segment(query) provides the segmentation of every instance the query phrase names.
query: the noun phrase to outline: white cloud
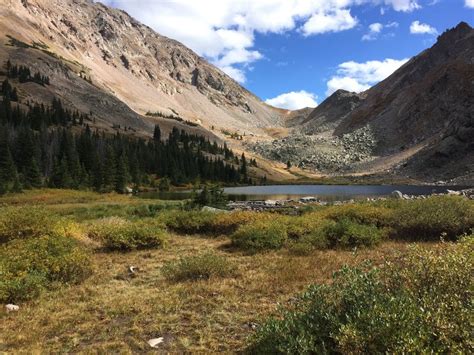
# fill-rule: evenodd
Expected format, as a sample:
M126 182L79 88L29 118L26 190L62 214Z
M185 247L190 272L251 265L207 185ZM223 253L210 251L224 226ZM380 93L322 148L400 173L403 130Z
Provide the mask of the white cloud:
M362 37L362 40L367 41L375 40L378 36L378 35L382 30L384 26L380 23L374 23L370 25L369 26L369 32Z
M413 21L410 27L410 33L415 34L428 34L435 35L439 32L435 28L427 24L421 23L418 21Z
M280 33L297 30L306 36L351 29L357 25L357 19L351 15L351 7L365 5L390 6L396 11L412 11L420 7L416 0L222 0L168 0L164 1L140 0L100 0L105 3L123 9L140 21L155 29L158 33L180 41L224 70L242 82L248 63L261 59L263 55L254 47L254 33Z
M384 28L387 29L396 28L400 25L399 24L398 22L390 22L385 25L384 25L380 23L374 23L370 25L369 24L369 29L368 33L367 33L362 36L362 40L365 41L372 41L378 39L378 38L381 34ZM394 36L393 32L385 35L386 37L389 36Z
M314 94L301 90L303 91L285 93L271 99L267 99L265 102L270 105L284 109L295 110L307 107L317 107L317 98Z
M358 21L357 18L352 17L350 10L336 10L332 12L326 13L322 12L313 14L309 19L303 26L301 30L305 36L324 33L329 32L338 32L350 29L356 26Z
M401 66L409 60L407 59L398 60L392 59L386 59L382 61L370 61L363 63L359 63L352 61L346 62L339 65L336 75L331 78L327 83L327 88L326 95L329 96L338 89L342 89L355 92L360 92L366 90L378 82L383 80L389 76Z
M474 8L474 0L465 0L465 6L469 8Z
M385 4L387 5L391 5L395 11L410 12L421 8L421 6L419 5L417 0L385 0Z

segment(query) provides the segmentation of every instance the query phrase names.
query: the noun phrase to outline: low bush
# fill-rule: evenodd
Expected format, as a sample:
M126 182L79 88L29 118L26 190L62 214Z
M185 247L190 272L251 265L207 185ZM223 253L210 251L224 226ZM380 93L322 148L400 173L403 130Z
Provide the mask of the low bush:
M0 244L15 239L22 239L48 235L65 235L70 236L74 234L77 228L75 224L65 219L60 218L50 211L44 208L34 207L6 207L0 209Z
M471 322L474 309L472 303L474 287L472 273L474 265L474 237L472 236L457 244L449 244L435 252L419 248L412 249L398 264L388 263L377 269L363 265L357 268L344 268L334 276L333 283L311 286L290 309L282 310L278 316L269 319L252 338L247 353L284 353L288 354L335 353L472 353L472 333Z
M56 283L69 284L76 284L87 278L92 272L92 266L89 254L78 242L71 238L58 235L50 235L33 238L13 240L0 247L0 302L17 302L32 299L38 296L42 290L52 288Z
M438 240L442 237L447 240L455 240L460 236L470 231L474 226L474 202L461 197L453 196L434 196L424 200L405 201L395 209L391 221L392 237L399 239L412 240Z
M229 235L233 233L242 225L250 224L259 221L269 221L276 216L268 213L260 213L249 211L238 211L234 212L217 214L213 220L211 224L212 232L217 235Z
M224 257L211 252L207 252L199 255L184 257L176 261L166 263L162 270L166 278L173 281L181 281L207 279L214 277L223 277L232 276L235 272L235 266Z
M92 239L100 241L106 249L122 251L128 251L138 249L144 249L162 247L166 242L166 233L163 227L155 221L151 220L141 220L137 222L128 221L124 219L115 217L99 220L89 228L88 236Z
M393 214L393 210L384 206L366 203L358 203L354 204L350 204L338 206L331 206L321 212L321 215L335 221L345 220L349 219L359 224L374 225L378 227L385 227L389 225Z
M249 253L255 253L269 250L280 249L285 243L287 239L287 233L285 224L280 221L277 220L273 221L259 221L252 224L244 225L238 228L236 232L231 236L232 244L235 247Z
M206 234L210 232L213 221L216 217L217 213L199 211L171 211L162 213L158 216L158 220L163 222L169 229L177 233L188 234Z
M329 247L338 248L338 247L347 248L361 246L373 246L379 243L385 237L385 232L374 225L370 225L360 224L349 219L339 219L336 223L330 224L325 227L323 232Z

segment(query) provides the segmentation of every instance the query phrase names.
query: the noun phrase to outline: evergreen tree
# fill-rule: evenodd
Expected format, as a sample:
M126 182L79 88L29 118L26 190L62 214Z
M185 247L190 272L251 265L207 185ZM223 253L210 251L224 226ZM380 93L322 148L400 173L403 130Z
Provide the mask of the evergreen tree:
M242 153L241 160L241 168L240 172L243 177L244 181L247 176L247 165L246 158L244 153Z
M31 157L30 162L27 167L24 168L24 177L25 185L28 187L38 188L42 186L42 179L41 175L37 161L35 157Z
M2 127L0 127L0 194L1 194L18 189L19 185L19 181L18 174L16 167L12 158L7 139Z
M117 165L115 177L115 191L119 193L124 193L127 185L129 181L129 176L126 165L126 161L122 155L117 161Z
M155 143L157 143L157 144L161 142L161 131L159 125L155 125L154 130L153 138Z

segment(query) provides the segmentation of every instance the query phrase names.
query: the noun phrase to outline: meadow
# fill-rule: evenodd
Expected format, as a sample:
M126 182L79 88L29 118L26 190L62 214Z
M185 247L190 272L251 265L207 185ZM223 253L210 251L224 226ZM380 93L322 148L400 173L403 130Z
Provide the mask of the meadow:
M20 306L19 312L0 311L0 352L144 352L153 350L147 342L151 338L163 338L157 349L166 352L324 353L402 352L472 352L474 346L471 335L474 239L474 202L458 196L439 196L414 201L392 200L306 208L297 216L270 213L242 212L212 213L188 209L185 203L142 199L131 196L64 190L41 189L0 197L0 304L13 303Z

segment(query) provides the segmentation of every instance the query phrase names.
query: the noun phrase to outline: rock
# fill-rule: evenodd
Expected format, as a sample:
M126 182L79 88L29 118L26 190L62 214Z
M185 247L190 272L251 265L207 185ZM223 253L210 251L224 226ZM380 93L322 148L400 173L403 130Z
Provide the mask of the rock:
M394 190L393 192L392 190L391 196L396 199L402 199L404 198L403 194L399 191L398 190Z
M203 206L201 210L204 212L218 213L227 212L226 210L216 208L208 206Z
M449 190L448 188L447 193L449 195L457 196L461 195L461 192L459 191Z
M11 304L7 304L5 307L5 308L7 312L7 313L14 312L20 311L19 310L20 307L17 305Z
M134 266L130 266L128 269L128 270L131 275L135 275L139 270L139 268Z
M148 340L148 343L151 347L156 348L158 347L158 345L164 342L164 338L163 337L159 337L157 338L156 338Z

